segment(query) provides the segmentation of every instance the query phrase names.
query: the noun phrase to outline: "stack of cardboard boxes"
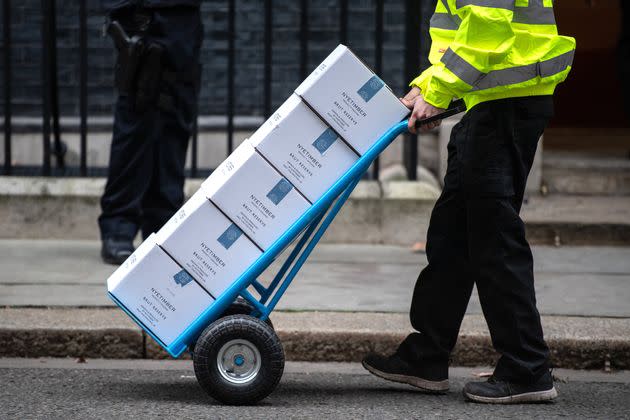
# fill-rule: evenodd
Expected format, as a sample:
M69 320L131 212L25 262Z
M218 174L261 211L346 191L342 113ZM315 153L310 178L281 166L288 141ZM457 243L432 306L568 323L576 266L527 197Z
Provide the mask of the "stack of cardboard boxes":
M295 91L293 95L247 140L236 149L203 183L200 189L159 232L146 239L136 251L108 280L108 290L119 303L167 346L175 339L353 165L388 128L402 119L409 111L382 81L345 46L339 45L326 59Z

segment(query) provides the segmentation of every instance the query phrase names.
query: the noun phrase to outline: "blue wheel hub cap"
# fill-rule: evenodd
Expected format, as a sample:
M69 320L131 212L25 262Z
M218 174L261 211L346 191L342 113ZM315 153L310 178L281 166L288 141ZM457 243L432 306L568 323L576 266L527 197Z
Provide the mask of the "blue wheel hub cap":
M235 365L238 366L242 366L244 362L245 361L243 356L239 354L240 355L235 356L234 361Z

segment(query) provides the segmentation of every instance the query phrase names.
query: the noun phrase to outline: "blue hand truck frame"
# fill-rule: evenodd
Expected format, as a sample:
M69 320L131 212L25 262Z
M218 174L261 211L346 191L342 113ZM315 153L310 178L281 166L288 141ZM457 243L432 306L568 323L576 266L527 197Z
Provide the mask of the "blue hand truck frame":
M170 345L166 345L147 328L110 293L110 297L149 335L173 357L178 358L187 348L191 351L196 378L203 389L212 397L223 403L238 405L254 403L264 398L274 390L282 377L285 361L281 343L268 318L287 289L370 165L397 137L408 130L408 119L393 126L377 140L363 156L328 190L229 287L182 332ZM281 253L301 235L299 240L269 285L265 286L257 279ZM465 111L464 103L460 100L455 102L445 112L417 122L416 127ZM249 290L251 286L260 297L256 298Z
M114 296L108 292L111 299L122 309L149 335L167 351L172 357L177 358L190 346L194 344L197 338L206 327L219 318L239 296L246 300L254 309L252 315L263 321L267 319L313 250L374 160L401 134L408 130L408 119L394 125L376 141L364 155L360 157L346 173L330 188L279 238L229 287L205 310L168 346L157 337ZM301 234L301 237L269 285L264 287L257 279L282 252L290 244ZM464 111L466 106L459 100L454 102L445 112L417 122L417 126L440 120ZM247 290L251 285L261 297L257 299Z

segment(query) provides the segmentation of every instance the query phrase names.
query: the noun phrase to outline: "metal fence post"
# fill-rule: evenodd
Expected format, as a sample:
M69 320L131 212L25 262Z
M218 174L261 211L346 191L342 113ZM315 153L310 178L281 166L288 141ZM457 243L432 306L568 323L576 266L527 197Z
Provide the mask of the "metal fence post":
M56 8L56 0L48 0L50 3L50 23L48 37L49 59L50 85L50 95L49 97L52 117L54 141L54 152L56 159L57 167L64 171L65 169L65 163L64 159L65 151L60 136L60 122L58 77L57 62L57 31Z
M384 0L376 0L375 11L375 71L377 75L381 76L382 70L383 41L384 21ZM373 162L372 171L372 177L375 181L379 179L380 167L380 160L378 156Z
M264 84L264 90L263 97L264 95L263 113L265 118L267 118L271 115L272 101L272 47L273 35L272 31L273 25L273 16L272 12L273 4L272 0L265 0L264 5Z
M348 41L348 0L340 0L339 7L339 43L346 45Z
M405 48L404 79L407 83L418 75L420 68L421 43L420 45L421 33L422 8L419 0L405 0L405 39L406 37ZM418 135L406 134L403 150L403 159L409 180L417 180L418 148Z
M3 82L4 84L4 150L5 157L4 166L4 175L10 175L12 172L12 152L11 148L12 136L12 112L11 105L12 101L11 80L12 76L11 71L11 30L10 26L11 22L11 4L10 0L4 0L3 5L3 44L4 52L3 56L4 78Z
M198 174L198 106L196 106L194 115L192 123L192 137L191 160L191 170L190 175L192 178L196 178Z
M49 69L50 61L48 37L50 33L50 16L52 12L49 0L42 0L42 64L41 68L42 72L42 92L43 138L43 160L42 175L49 176L51 172L50 133L50 78Z
M301 0L300 19L300 73L301 79L307 78L308 73L308 40L309 30L308 15L309 11L308 6L308 0Z
M234 90L235 79L234 75L235 69L235 0L228 0L228 50L227 81L227 92L228 96L227 101L227 144L228 154L230 154L233 150L234 113L235 103L234 97L235 89Z
M88 96L87 87L87 21L86 0L81 0L79 4L79 39L80 71L79 90L80 102L79 106L80 116L80 176L87 177L87 94Z

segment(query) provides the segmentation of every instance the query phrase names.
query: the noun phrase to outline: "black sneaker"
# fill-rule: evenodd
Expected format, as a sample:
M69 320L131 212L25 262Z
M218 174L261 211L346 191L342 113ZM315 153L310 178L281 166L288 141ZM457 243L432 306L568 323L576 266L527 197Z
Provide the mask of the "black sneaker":
M530 403L551 401L556 398L558 394L554 386L551 373L547 373L534 384L520 384L503 381L492 376L485 382L470 382L466 384L463 390L464 397L469 400L482 403L506 404L521 403Z
M105 238L102 243L101 256L104 262L111 264L120 265L134 252L134 247L131 239L123 239L113 237L115 238Z
M386 357L376 354L370 354L363 359L362 364L364 368L374 375L387 380L400 383L408 384L420 389L425 392L434 393L444 393L449 390L448 373L448 366L442 367L424 366L419 368L411 365L407 362L396 352L393 356Z

